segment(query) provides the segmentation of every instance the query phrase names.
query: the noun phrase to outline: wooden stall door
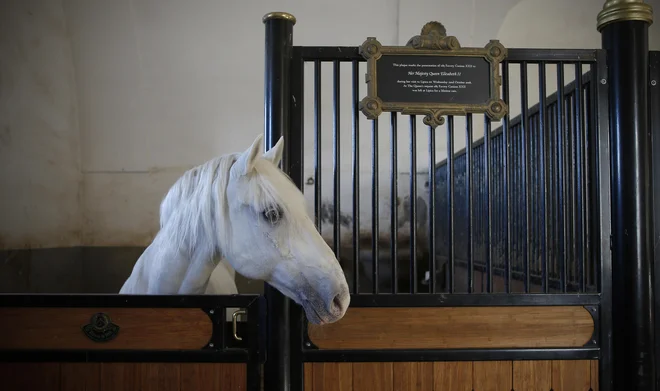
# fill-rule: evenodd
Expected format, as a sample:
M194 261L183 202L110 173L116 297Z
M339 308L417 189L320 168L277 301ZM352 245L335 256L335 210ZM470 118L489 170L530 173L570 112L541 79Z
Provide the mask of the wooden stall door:
M567 360L565 361L491 361L469 362L394 362L372 363L305 363L305 391L534 391L598 391L598 360Z
M242 391L246 390L246 364L210 363L0 363L0 390L5 391Z

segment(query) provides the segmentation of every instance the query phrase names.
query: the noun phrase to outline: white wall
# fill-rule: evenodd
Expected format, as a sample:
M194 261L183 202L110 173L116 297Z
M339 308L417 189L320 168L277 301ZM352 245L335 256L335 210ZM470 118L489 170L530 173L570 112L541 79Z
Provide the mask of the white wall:
M528 48L555 48L580 49L601 48L601 35L596 28L597 10L601 9L604 2L600 0L579 0L580 7L576 7L576 0L557 0L550 2L542 0L525 0L520 2L508 12L496 35L507 47ZM510 112L512 117L520 114L521 110L520 66L511 66L510 71ZM654 9L656 22L649 27L649 50L660 50L660 24L657 20L660 13L660 0L646 0ZM537 65L529 65L527 78L529 86L528 107L539 102L538 88L539 82ZM555 66L549 65L546 69L546 91L548 96L557 91L557 75ZM566 65L564 69L565 84L575 80L575 67ZM585 65L582 72L587 72L589 68Z
M596 30L596 17L603 0L560 1L524 0L371 0L355 1L252 0L248 1L174 0L8 0L3 3L0 50L11 55L0 57L1 100L0 105L0 172L3 178L0 229L1 248L85 245L146 245L157 229L158 205L167 189L183 171L214 156L246 148L263 129L264 13L281 10L293 13L298 20L294 28L294 45L358 46L370 35L387 45L405 44L428 20L440 20L463 46L482 46L495 37L507 47L600 47L600 36ZM351 145L350 69L348 63L341 69L341 141L342 209L350 213ZM332 145L331 64L323 65L323 165L323 198L331 199ZM370 226L371 124L360 115L361 135L360 145L363 225ZM313 176L313 67L306 67L305 176ZM379 136L382 208L389 207L389 114L381 116ZM398 140L401 197L407 193L410 164L408 123L400 120ZM419 117L417 139L417 169L427 170L429 136ZM436 161L446 158L446 133L443 126L435 131ZM464 119L456 118L455 150L464 148ZM651 47L658 50L658 23L651 26ZM481 133L483 117L475 115L475 139ZM360 97L365 95L364 66L360 72ZM658 0L651 1L658 13Z
M0 3L0 182L0 249L34 248L78 245L81 238L80 136L78 122L78 108L70 41L64 14L60 0L5 0Z
M294 1L229 2L207 1L144 1L63 0L71 30L80 96L85 194L85 245L145 245L156 230L158 204L166 190L183 170L217 155L245 149L263 129L264 49L264 28L261 19L266 13L275 10L287 10L298 18L293 39L297 45L354 45L373 33L389 44L396 43L397 1L372 1L333 3ZM367 24L363 22L375 7L380 9L380 16ZM350 5L352 13L343 11Z

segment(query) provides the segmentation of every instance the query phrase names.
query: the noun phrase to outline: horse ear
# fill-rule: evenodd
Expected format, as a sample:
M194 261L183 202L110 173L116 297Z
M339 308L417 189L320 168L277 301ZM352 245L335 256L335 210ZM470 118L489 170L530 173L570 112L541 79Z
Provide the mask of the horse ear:
M249 173L253 170L255 161L257 157L260 153L263 147L263 135L260 134L255 140L250 147L239 156L237 160L234 164L232 168L232 174L235 176L241 176L245 175Z
M278 166L282 158L284 149L284 140L283 135L274 146L266 152L263 156L265 159L269 160L276 166Z

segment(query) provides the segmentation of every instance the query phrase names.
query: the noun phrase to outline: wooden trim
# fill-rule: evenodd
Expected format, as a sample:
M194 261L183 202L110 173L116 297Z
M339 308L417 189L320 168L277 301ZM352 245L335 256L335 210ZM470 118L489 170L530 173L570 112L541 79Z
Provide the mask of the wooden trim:
M0 308L0 349L141 349L165 350L170 349L200 349L208 343L212 335L213 326L210 317L200 309L194 308L23 308ZM102 312L110 316L112 322L120 327L119 332L113 340L106 342L94 342L83 333L82 327L90 322L90 318L97 312Z
M321 326L309 324L308 331L310 339L319 349L450 349L473 348L547 348L580 347L589 341L594 331L593 316L582 306L550 306L546 307L532 306L526 307L514 306L507 307L373 308L349 308L344 318L335 323Z

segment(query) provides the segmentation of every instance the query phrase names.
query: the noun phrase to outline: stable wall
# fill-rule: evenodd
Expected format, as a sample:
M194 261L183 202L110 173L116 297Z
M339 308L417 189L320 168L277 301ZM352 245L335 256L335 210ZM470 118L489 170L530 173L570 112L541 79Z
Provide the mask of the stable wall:
M495 0L487 2L456 0L399 0L351 2L267 1L238 2L119 0L69 0L25 1L3 1L2 30L1 84L0 172L3 179L0 227L0 249L94 247L81 250L84 260L70 266L78 271L57 275L53 280L80 280L76 286L90 285L113 291L158 229L158 205L170 185L187 169L217 155L245 149L263 129L263 100L264 30L261 17L272 10L290 11L299 19L294 28L294 44L356 46L372 35L387 45L404 45L428 20L439 19L463 46L483 46L492 38L500 39L506 47L600 47L600 37L595 27L595 16L602 6L602 0L543 2L539 0ZM342 212L351 214L351 144L350 65L344 64L340 73ZM323 200L332 200L332 64L324 64L322 126ZM364 228L370 228L371 125L359 113L361 130L361 221ZM382 115L379 152L381 227L388 231L390 154L389 115ZM8 254L0 274L8 280L35 273L45 278L71 258L70 254L38 272L51 256L34 251L32 265L24 266L21 256ZM305 179L313 176L313 68L306 66ZM399 197L406 197L409 187L409 133L406 121L399 122ZM418 188L423 198L423 179L428 168L428 132L418 119L417 145ZM446 135L443 126L436 131L436 162L446 158ZM455 150L464 148L464 118L456 118ZM650 27L651 48L660 49L657 23ZM481 116L475 116L475 140L481 134ZM102 275L113 283L88 282L95 275ZM313 186L305 186L311 212ZM512 114L516 115L517 95L512 93ZM365 95L364 79L360 79L360 96ZM530 88L530 106L538 98ZM123 247L122 253L110 253L111 248ZM651 1L656 10L660 9L659 0Z
M59 0L10 0L0 2L0 249L17 249L47 247L67 247L81 244L81 179L79 114L70 41L64 11Z

